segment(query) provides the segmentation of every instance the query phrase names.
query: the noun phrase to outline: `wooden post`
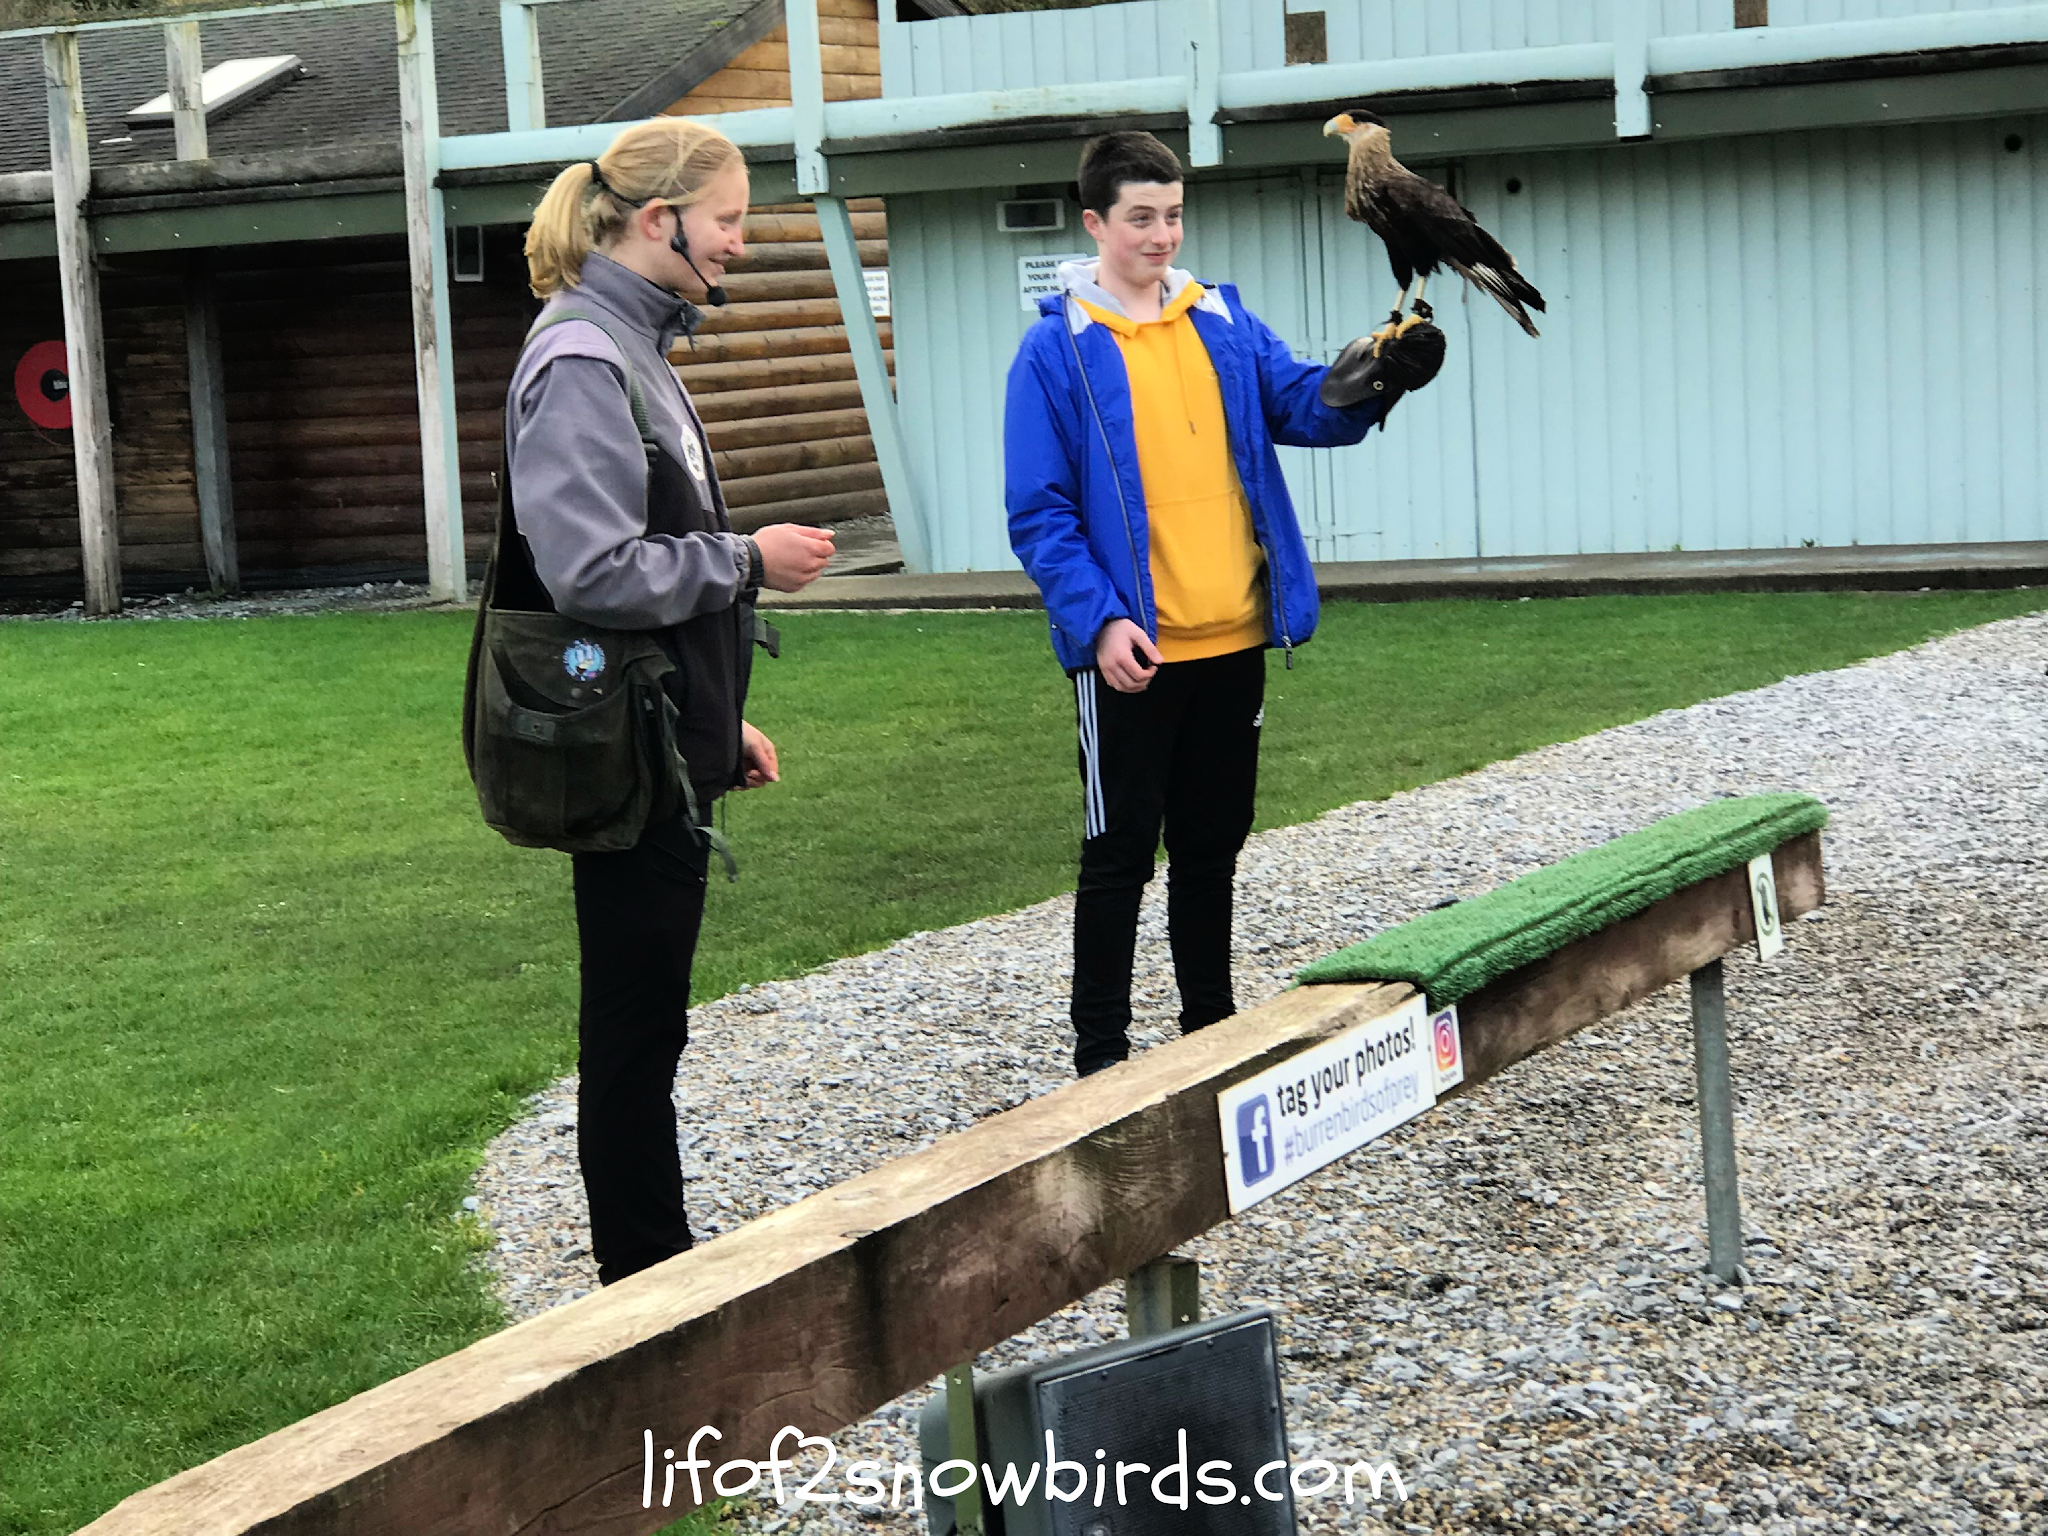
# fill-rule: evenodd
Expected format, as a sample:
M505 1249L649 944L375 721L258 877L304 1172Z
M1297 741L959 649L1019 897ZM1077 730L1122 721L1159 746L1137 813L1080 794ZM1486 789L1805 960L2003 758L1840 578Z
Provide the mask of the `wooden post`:
M514 132L540 129L546 126L542 67L537 16L533 7L522 0L500 0L501 42L505 75L508 131Z
M1187 39L1189 163L1196 168L1220 166L1223 160L1220 126L1215 122L1221 67L1221 29L1219 0L1189 0L1183 10L1190 33Z
M401 137L430 588L436 598L460 602L466 597L466 564L452 366L447 241L443 195L435 184L439 155L438 103L434 66L431 0L395 0L401 101Z
M908 571L931 571L934 549L910 475L908 455L878 325L870 308L851 219L842 198L821 194L814 198L822 241L825 246L889 508Z
M112 614L121 608L121 571L102 313L91 232L83 209L90 185L90 144L83 101L77 34L68 30L44 36L43 63L51 146L55 225L64 316L86 613Z
M828 192L831 184L821 146L823 138L823 68L817 0L785 0L785 15L793 120L793 132L798 192L806 196Z
M1734 25L1738 28L1763 27L1769 24L1769 0L1734 0Z
M202 543L210 590L216 595L234 595L241 590L228 451L224 383L212 254L195 249L188 255L184 279L185 326L194 468ZM203 98L203 57L197 21L166 23L164 31L168 92L172 104L176 154L181 161L209 158L208 134Z
M185 276L186 343L195 476L202 540L210 590L217 595L234 595L240 592L239 563L227 434L224 375L217 310L217 289L211 251L195 250L188 254Z
M176 158L181 160L208 159L207 122L203 99L203 71L201 41L197 21L167 23L164 29L168 91L172 107Z
M1648 46L1653 27L1652 6L1625 2L1614 9L1615 87L1615 130L1618 138L1639 139L1652 137L1654 126L1653 111L1646 85L1648 74Z

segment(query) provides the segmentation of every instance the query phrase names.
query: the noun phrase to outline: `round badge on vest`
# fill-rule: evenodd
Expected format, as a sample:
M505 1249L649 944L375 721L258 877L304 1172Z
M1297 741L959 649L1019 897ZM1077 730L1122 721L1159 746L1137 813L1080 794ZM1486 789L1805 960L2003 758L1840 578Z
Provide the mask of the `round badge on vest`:
M696 434L686 428L682 435L682 449L685 466L692 477L701 482L706 479L706 471L703 448Z

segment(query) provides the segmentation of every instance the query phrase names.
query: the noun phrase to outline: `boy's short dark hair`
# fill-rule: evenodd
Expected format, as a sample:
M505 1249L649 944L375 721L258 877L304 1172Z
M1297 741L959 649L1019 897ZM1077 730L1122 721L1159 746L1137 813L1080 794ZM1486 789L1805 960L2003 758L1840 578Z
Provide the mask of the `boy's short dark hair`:
M1184 180L1182 169L1174 153L1152 134L1140 131L1121 131L1102 135L1088 141L1081 154L1077 176L1081 205L1106 218L1126 183L1171 184Z

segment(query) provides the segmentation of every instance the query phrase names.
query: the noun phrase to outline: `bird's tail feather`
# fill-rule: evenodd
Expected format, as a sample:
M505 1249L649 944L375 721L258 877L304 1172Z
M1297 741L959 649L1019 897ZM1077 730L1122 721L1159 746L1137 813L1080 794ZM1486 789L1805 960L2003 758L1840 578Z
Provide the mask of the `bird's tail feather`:
M1492 296L1529 336L1538 337L1540 333L1528 314L1528 306L1543 313L1545 305L1540 292L1512 266L1504 270L1484 264L1468 265L1451 260L1450 265L1466 280Z

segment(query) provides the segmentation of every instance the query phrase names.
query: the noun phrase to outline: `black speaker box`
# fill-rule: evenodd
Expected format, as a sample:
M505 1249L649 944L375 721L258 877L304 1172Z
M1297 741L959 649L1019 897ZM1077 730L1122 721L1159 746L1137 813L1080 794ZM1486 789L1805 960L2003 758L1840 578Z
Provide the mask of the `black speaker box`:
M981 1454L1006 1496L992 1505L982 1481L987 1536L1292 1536L1296 1529L1273 1324L1269 1312L1251 1311L1007 1370L975 1381ZM926 1406L919 1425L932 1536L954 1536L953 1500L929 1493L932 1472L951 1458L944 1392ZM1124 1478L1124 1502L1118 1502L1117 1463L1143 1465ZM957 1465L943 1480L956 1487L966 1475ZM1050 1465L1059 1497L1046 1497ZM1270 1498L1253 1485L1261 1467L1269 1468L1261 1485Z

